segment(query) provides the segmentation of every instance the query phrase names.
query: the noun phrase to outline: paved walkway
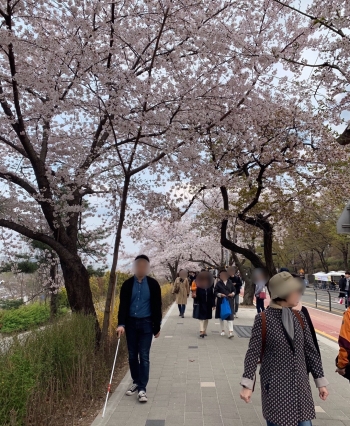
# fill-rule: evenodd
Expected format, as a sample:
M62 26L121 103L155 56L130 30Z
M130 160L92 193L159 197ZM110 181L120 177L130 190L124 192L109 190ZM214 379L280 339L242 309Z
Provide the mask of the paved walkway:
M138 402L136 396L128 397L123 394L131 382L129 373L110 398L108 408L104 419L99 415L91 426L252 426L265 425L261 410L260 391L258 383L251 404L246 404L239 399L240 387L239 383L243 368L243 362L249 339L237 337L231 340L220 336L218 321L213 319L209 324L208 337L203 340L198 337L198 321L192 319L192 300L189 300L185 319L180 319L175 304L170 310L163 325L161 337L153 342L151 357L151 377L147 391L149 402L143 405ZM335 373L334 359L337 353L337 344L321 336L319 336L326 376L331 383L329 399L325 402L321 401L313 384L317 416L314 425L335 426L350 426L350 387L346 380ZM240 309L238 318L235 322L235 326L251 326L256 312L249 309Z

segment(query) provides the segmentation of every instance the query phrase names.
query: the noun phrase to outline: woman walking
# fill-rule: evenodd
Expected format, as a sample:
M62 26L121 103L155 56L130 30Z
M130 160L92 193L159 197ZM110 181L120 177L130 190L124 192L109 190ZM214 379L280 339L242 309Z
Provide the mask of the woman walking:
M258 268L260 269L255 269L253 275L253 280L255 287L256 308L258 313L263 312L265 309L264 302L265 304L266 294L266 284L268 281L268 277L267 272L263 269Z
M215 318L220 319L221 331L222 329L221 335L225 337L225 331L224 320L221 319L221 305L224 300L228 300L231 310L231 314L226 319L229 331L229 339L234 338L233 329L233 324L235 308L235 287L233 283L229 278L229 274L226 270L222 270L219 274L219 280L216 285L214 290L214 294L217 299L216 304L216 309Z
M179 276L175 281L173 291L176 295L176 303L178 304L179 314L180 317L184 318L184 315L186 307L187 301L190 291L190 287L188 278L188 274L187 270L181 269L179 272Z
M200 337L203 338L207 335L207 328L209 319L212 319L212 312L215 308L215 301L213 281L213 275L206 271L201 271L196 278L196 289L194 294L193 292L194 299L193 314L193 318L198 319L200 326Z
M328 381L325 379L320 355L314 344L307 320L302 312L291 310L298 305L302 292L302 283L287 272L281 272L270 279L268 287L271 298L269 308L261 314L256 316L248 349L245 359L244 372L241 382L242 387L241 398L246 402L250 402L258 360L261 360L260 376L263 414L268 426L312 426L311 420L315 418L315 407L309 381L309 371L312 374L321 399L326 400L328 393L327 389Z

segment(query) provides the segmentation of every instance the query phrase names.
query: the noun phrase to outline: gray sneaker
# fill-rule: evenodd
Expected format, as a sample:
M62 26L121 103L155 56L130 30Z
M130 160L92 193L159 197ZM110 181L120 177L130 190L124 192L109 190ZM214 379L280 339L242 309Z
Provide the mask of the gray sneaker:
M132 384L132 386L126 391L126 395L128 396L132 396L133 395L137 392L138 388L138 385L134 384Z
M147 396L145 391L140 391L138 394L138 396L139 402L144 403L146 403L148 400Z

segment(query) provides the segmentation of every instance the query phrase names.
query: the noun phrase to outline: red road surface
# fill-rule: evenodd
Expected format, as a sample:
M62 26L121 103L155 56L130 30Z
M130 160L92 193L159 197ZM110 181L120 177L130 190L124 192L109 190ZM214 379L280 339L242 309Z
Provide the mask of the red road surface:
M315 329L324 333L332 337L337 340L339 333L342 321L342 316L330 313L306 306L309 312L313 322Z

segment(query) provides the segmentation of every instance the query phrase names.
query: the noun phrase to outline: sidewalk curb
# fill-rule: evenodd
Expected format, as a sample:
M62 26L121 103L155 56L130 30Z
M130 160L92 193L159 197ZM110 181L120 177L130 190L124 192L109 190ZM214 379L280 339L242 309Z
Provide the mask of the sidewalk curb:
M332 349L334 349L337 353L339 350L338 342L337 344L336 341L330 339L331 336L327 337L329 336L325 333L316 330L318 340Z
M92 426L103 426L107 425L111 417L115 412L120 400L121 400L131 383L131 375L129 370L113 393L109 399L106 410L105 416L106 417L102 418L102 414L103 406L100 412L91 425ZM176 303L173 303L168 310L167 314L165 316L162 321L162 327L164 325L171 314L174 307Z

